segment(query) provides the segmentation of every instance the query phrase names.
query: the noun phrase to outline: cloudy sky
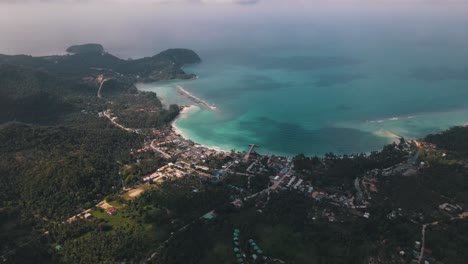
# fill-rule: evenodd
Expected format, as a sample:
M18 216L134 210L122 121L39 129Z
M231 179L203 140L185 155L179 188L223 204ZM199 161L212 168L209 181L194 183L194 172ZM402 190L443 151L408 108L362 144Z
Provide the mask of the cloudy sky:
M451 23L455 28L457 24L465 22L468 11L468 0L0 0L0 53L9 54L19 53L40 55L61 53L68 46L72 44L94 42L101 43L110 51L124 57L128 56L137 57L154 53L170 47L183 47L202 49L209 45L221 48L231 45L269 45L285 35L300 38L301 34L309 35L319 31L341 32L340 34L354 32L356 28L374 30L387 29L396 23L400 27L392 30L427 32L435 31L441 24Z

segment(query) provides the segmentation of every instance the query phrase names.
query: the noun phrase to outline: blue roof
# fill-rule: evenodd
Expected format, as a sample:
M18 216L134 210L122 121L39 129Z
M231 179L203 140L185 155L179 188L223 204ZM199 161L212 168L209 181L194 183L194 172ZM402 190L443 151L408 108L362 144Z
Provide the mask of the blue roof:
M211 220L216 217L215 216L212 212L210 212L204 215L203 216L204 219Z
M224 172L218 171L217 170L214 174L214 176L220 177L218 176L224 176Z

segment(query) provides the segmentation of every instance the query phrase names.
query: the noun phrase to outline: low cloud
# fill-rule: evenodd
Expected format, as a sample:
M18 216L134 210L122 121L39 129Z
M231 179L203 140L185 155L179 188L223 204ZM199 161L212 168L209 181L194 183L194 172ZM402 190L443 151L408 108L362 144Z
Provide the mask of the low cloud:
M0 0L0 4L10 4L33 3L62 3L66 4L71 3L100 3L104 2L111 3L123 3L136 4L140 3L169 4L190 3L209 4L233 4L244 5L255 4L261 1L259 0Z
M7 3L7 4L22 3L53 3L51 2L60 3L101 3L105 2L110 3L129 3L133 4L144 3L163 3L167 4L190 3L213 4L235 4L244 5L255 4L261 2L268 2L268 4L276 4L280 3L287 4L322 3L331 3L354 4L359 5L368 3L375 4L446 4L467 3L467 0L267 0L269 1L261 0L0 0L0 4Z
M239 4L244 5L255 4L261 1L259 0L202 0L202 2L207 3L226 3Z
M399 34L407 42L415 42L427 39L431 41L441 39L462 48L467 46L462 37L467 34L460 25L466 25L467 8L448 4L429 4L434 1L440 2L443 0L0 0L0 54L23 54L44 55L62 53L69 45L92 42L103 44L108 51L122 57L137 57L151 55L168 48L177 47L187 47L201 51L215 46L223 49L233 47L251 48L276 46L287 41L301 45L308 45L320 40L322 35L331 35L345 43L347 38L370 32L376 32L369 37L377 39L378 35ZM306 70L327 66L356 65L360 63L347 59L345 54L340 54L341 58L303 58L294 62L294 67ZM272 60L270 65L259 65L265 68L291 67L278 58ZM434 38L440 32L444 32L460 41L454 41L446 36ZM445 3L454 3L461 0L444 0ZM320 85L328 85L327 81L321 81Z

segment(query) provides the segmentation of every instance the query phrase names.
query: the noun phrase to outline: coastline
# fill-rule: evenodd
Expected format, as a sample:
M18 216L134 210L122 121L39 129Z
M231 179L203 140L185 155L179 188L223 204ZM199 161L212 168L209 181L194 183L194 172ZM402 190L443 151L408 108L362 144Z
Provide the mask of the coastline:
M184 105L186 106L181 106L182 110L175 120L171 124L172 130L181 137L192 142L196 145L212 150L219 152L225 153L229 153L231 150L224 150L220 147L216 146L205 145L195 141L178 127L176 123L180 120L187 117L191 112L203 109L199 106L195 105ZM402 137L408 140L419 140L418 138L408 137L410 136L399 135L389 130L381 128L373 132L373 134L380 137L389 139L391 141L387 144L395 143L399 143ZM413 115L414 116L396 117L381 119L379 120L390 121L396 121L412 119L417 117ZM281 154L277 153L276 155L288 157L293 157L293 154ZM373 124L371 123L377 124L382 122L366 120L366 123ZM458 126L468 127L468 123L463 122ZM370 154L371 150L365 153ZM353 154L352 152L347 154ZM442 132L442 130L438 132Z
M217 107L211 105L197 97L192 94L186 90L181 86L180 85L176 85L177 89L178 92L189 99L190 100L207 109L212 111L216 112L220 111L217 108Z
M399 122L427 122L427 116L435 115L439 118L443 117L449 113L453 112L457 113L460 111L453 111L447 112L434 112L413 113L402 115L391 115L380 118L349 121L339 124L346 128L362 129L358 127L363 125L367 128L365 131L379 137L384 138L387 142L379 148L374 148L379 151L384 145L399 142L400 137L407 139L417 139L423 137L428 133L419 136L411 133L407 134L407 127L402 127L403 130L394 130ZM190 118L191 114L195 111L207 110L215 112L220 112L208 107L210 105L186 91L182 86L173 83L165 88L165 89L174 91L169 94L170 97L177 96L185 99L183 103L179 102L181 106L181 111L170 125L173 132L185 140L189 141L198 146L219 152L227 153L232 149L241 150L245 150L244 148L226 145L224 146L211 145L217 142L205 144L198 141L206 138L200 137L198 140L197 137L193 137L188 133L192 131L190 127L186 127L183 131L177 124L182 118ZM437 131L431 133L437 133L454 126L467 126L466 119L456 125L452 124ZM284 153L272 151L265 151L277 155L292 157L295 154L289 153ZM352 152L348 153L343 153L339 152L336 154L352 154ZM370 153L372 150L360 152ZM345 140L352 140L350 137ZM319 154L309 154L323 156Z
M181 110L178 116L171 123L172 131L184 139L190 141L199 146L205 148L219 152L224 153L228 153L229 151L219 148L221 147L204 145L194 141L188 136L178 127L176 123L182 119L186 118L190 113L196 111L200 109L198 106L194 105L184 105L186 106L181 106Z
M393 132L382 128L374 132L374 134L381 137L390 139L393 143L397 143L397 145L400 141L400 138L404 138L404 136L401 136L394 133ZM408 139L410 139L409 137Z
M177 134L181 136L185 139L190 140L176 124L178 121L184 118L186 118L189 113L195 111L199 109L197 106L193 105L187 105L185 106L181 106L181 110L177 117L172 121L170 125L171 125L173 131Z

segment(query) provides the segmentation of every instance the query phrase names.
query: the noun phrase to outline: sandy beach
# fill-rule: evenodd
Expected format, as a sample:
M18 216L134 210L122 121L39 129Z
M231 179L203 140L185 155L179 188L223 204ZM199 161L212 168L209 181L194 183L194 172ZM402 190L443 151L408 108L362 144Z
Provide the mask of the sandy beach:
M393 143L397 143L397 145L400 141L401 136L398 135L390 131L384 129L380 129L374 132L374 134L378 136L387 138L391 139Z
M187 98L203 107L216 112L220 111L217 108L217 107L211 105L199 98L195 96L186 90L181 86L180 85L176 85L178 92L183 95L187 97Z
M203 145L193 141L192 139L188 136L178 127L177 126L177 122L182 119L187 117L192 112L200 110L200 107L193 105L189 105L187 106L183 106L183 107L176 119L171 123L172 128L174 132L182 137L187 140L189 140L195 142L193 143L202 147L220 152L226 153L230 151L224 150L220 148L215 146L211 146Z
M176 123L181 119L185 118L190 113L199 110L200 108L194 105L190 105L186 106L183 106L182 109L177 117L172 121L171 125L175 133L180 135L186 139L190 139L177 127Z

